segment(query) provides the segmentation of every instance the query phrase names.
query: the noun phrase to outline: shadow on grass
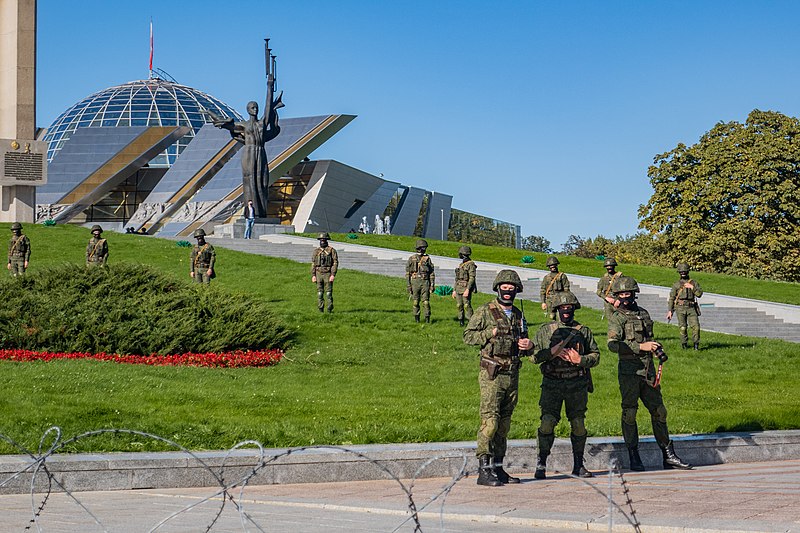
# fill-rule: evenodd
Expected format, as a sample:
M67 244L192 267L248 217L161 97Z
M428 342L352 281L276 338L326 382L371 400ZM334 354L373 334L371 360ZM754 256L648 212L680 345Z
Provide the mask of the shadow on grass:
M757 421L747 421L736 424L728 426L726 425L721 425L716 428L715 432L758 432L765 431L765 429L761 423Z

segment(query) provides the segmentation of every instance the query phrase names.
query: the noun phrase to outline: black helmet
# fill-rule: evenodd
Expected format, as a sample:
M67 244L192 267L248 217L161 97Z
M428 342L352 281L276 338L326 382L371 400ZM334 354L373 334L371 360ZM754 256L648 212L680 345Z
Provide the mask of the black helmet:
M102 227L99 225L93 225L91 229L91 233L97 232L102 233L103 231Z
M428 244L426 240L422 239L418 239L415 244L415 249L423 248L427 248Z
M317 239L320 240L329 240L330 238L330 236L328 232L321 232L320 234L319 232Z
M506 283L514 285L518 293L523 292L523 286L520 278L516 271L507 269L498 272L495 278L492 289L493 291L497 291L499 285Z
M459 248L458 253L461 255L466 256L470 256L472 251L471 252L471 247L464 245Z
M562 292L556 292L553 296L551 300L550 306L552 311L555 311L558 306L565 305L573 305L575 309L580 309L581 305L578 299L572 292L568 291Z
M546 261L546 266L557 265L559 264L559 260L554 256L549 256L547 260Z
M615 258L611 257L605 259L604 264L605 267L610 266L617 266L617 262L616 262Z
M620 276L613 282L612 287L612 293L617 294L623 292L629 292L636 293L640 292L638 284L634 278L627 276Z
M21 223L17 222L14 222L11 226L10 230L22 230L22 226Z
M681 263L677 265L676 269L678 273L685 272L689 272L690 269L687 263Z
M204 237L206 236L206 232L201 228L194 231L193 236L195 238Z

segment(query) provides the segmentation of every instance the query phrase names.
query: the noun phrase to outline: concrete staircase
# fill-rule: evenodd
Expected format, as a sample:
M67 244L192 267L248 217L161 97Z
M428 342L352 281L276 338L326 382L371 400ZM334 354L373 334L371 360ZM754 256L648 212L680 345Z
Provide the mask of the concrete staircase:
M723 333L780 339L800 343L800 306L776 303L705 293L701 301L701 330ZM405 262L412 252L372 247L348 243L335 242L341 268L395 277L405 277ZM318 245L316 240L287 234L261 236L259 240L251 240L209 237L208 241L215 246L261 255L284 258L308 264L313 251ZM546 271L477 261L477 284L480 292L491 293L493 280L499 270L513 268L521 277L526 291L519 297L538 302L540 283ZM640 284L639 302L657 322L665 322L669 288ZM595 293L598 278L568 274L574 293L585 307L603 309L602 302ZM436 268L436 284L454 285L454 271L460 259L433 255L432 260ZM526 312L540 312L538 305Z

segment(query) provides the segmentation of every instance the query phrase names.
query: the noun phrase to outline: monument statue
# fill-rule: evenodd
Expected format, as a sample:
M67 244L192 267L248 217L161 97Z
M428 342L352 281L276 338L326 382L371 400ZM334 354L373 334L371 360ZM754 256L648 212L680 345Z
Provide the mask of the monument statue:
M266 108L262 117L258 119L259 107L257 102L252 101L247 104L248 119L237 123L231 118L223 117L206 110L206 112L216 127L228 130L232 138L244 144L241 157L242 165L244 205L252 199L256 218L265 218L267 211L267 198L269 183L269 171L265 144L276 137L280 132L277 110L284 106L282 99L282 91L275 99L276 81L276 58L269 46L269 39L265 39L265 56L267 85Z

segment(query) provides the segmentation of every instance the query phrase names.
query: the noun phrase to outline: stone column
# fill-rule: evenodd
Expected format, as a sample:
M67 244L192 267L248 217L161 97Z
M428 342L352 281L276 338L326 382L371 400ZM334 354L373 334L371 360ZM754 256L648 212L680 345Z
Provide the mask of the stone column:
M35 107L36 59L36 0L0 0L0 138L26 140L34 140L36 131ZM34 222L35 214L35 187L26 185L0 186L0 221Z

